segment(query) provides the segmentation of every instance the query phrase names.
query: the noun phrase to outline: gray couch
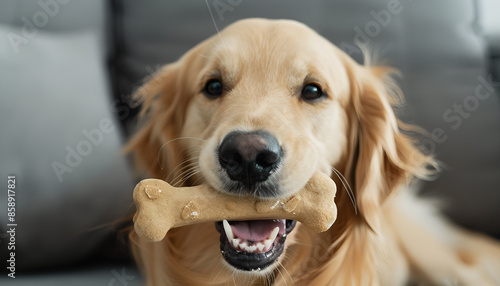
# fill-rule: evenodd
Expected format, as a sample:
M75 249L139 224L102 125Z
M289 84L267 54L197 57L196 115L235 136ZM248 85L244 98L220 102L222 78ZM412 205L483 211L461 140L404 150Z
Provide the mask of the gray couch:
M118 221L132 211L131 191L137 179L127 159L119 151L132 132L138 107L128 96L147 77L162 65L173 61L197 43L238 19L250 17L289 18L304 22L339 46L357 60L362 62L362 55L355 43L365 43L378 50L381 58L402 71L401 85L407 97L408 106L398 111L404 120L418 124L430 131L433 136L421 142L424 149L436 154L447 167L437 180L422 184L422 195L442 198L445 202L443 211L451 219L464 226L500 238L500 105L498 91L500 84L500 23L497 19L500 6L498 0L406 0L278 1L208 0L208 7L204 1L62 0L8 0L0 2L0 172L5 189L7 175L16 175L16 279L0 276L0 285L142 285L143 280L131 261L126 248L117 238L124 224ZM0 195L0 253L7 258L7 194Z

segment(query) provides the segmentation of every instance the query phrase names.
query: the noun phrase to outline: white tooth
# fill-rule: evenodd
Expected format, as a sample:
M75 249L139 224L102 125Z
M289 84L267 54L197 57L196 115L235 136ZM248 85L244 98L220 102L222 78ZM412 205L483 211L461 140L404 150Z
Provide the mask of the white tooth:
M239 246L241 249L245 249L247 247L248 243L246 240L242 240L239 244Z
M256 246L246 246L243 248L245 252L250 253L251 253L255 252L256 248Z
M237 238L236 239L232 239L232 244L234 248L237 248L241 240L242 239Z
M234 238L233 232L232 229L227 220L224 219L223 222L223 226L227 237L229 242L231 242Z
M257 247L256 245L253 245L248 247L249 248L249 252L252 253L254 253L256 251Z
M275 227L275 229L274 229L269 237L270 240L274 242L274 240L275 240L277 236L279 231L279 227Z
M275 240L277 236L279 231L279 227L276 227L272 232L268 239L264 240L265 250L266 251L268 251Z
M264 242L265 247L264 248L265 251L267 252L270 248L273 242L273 240L268 239L267 238Z
M263 251L263 250L265 246L263 243L259 242L256 244L259 251Z

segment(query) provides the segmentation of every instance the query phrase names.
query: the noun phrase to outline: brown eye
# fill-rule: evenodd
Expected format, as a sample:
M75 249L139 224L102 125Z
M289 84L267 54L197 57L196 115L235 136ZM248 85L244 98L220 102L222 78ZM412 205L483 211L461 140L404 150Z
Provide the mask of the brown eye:
M207 97L212 98L216 98L222 95L223 90L223 86L221 81L217 79L211 79L206 83L204 88L203 90Z
M301 92L301 98L306 101L313 101L321 98L325 95L319 86L319 85L312 83L305 85Z

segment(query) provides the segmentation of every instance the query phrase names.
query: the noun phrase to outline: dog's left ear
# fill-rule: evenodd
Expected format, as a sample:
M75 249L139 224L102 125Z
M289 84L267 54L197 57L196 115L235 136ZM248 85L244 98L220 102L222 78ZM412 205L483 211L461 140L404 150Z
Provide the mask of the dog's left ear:
M385 200L403 183L414 177L425 177L431 175L432 171L428 167L437 165L433 158L425 154L415 146L414 141L405 131L417 131L416 127L400 122L393 111L393 105L400 104L403 99L400 91L391 76L395 71L386 67L368 67L355 65L350 72L351 84L351 102L353 111L350 115L351 129L350 139L351 161L348 169L352 173L347 176L353 179L357 205L361 216L374 231L378 232L380 224L380 215Z
M181 154L181 150L176 141L164 147L165 143L179 137L180 132L184 119L184 115L186 108L187 100L183 90L183 85L179 83L179 77L181 66L181 62L176 62L165 66L150 77L146 81L134 94L134 97L142 103L142 107L140 115L143 125L139 131L130 141L125 148L126 152L134 153L137 163L143 167L147 172L149 176L165 179L166 174L175 168L182 159Z

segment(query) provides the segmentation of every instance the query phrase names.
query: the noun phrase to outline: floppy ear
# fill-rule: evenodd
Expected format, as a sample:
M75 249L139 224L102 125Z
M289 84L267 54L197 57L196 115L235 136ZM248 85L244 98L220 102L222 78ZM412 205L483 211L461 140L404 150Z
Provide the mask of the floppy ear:
M169 170L173 170L182 160L182 156L177 142L170 141L180 136L187 105L187 100L182 96L183 92L183 86L179 75L181 63L177 62L165 66L148 79L146 83L135 92L134 97L142 102L142 108L139 117L143 124L139 131L131 140L125 148L125 151L134 153L135 160L151 175L157 178L164 178L168 175ZM163 145L169 141L167 149Z
M408 136L409 132L419 132L417 127L402 123L397 119L392 107L403 102L400 90L389 75L395 71L386 67L368 67L356 65L350 73L351 85L352 112L350 116L351 128L350 140L351 160L347 170L351 172L348 176L353 179L356 196L356 200L361 216L376 233L379 229L382 205L387 198L396 191L399 186L414 177L426 178L434 172L428 166L437 166L433 158L421 152L415 145L415 140Z

